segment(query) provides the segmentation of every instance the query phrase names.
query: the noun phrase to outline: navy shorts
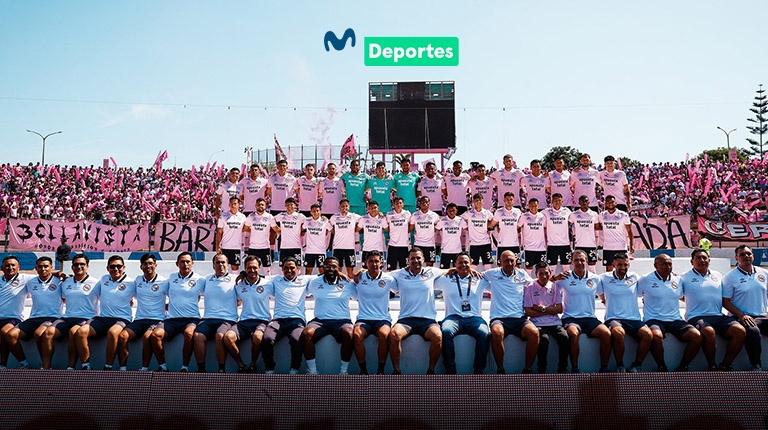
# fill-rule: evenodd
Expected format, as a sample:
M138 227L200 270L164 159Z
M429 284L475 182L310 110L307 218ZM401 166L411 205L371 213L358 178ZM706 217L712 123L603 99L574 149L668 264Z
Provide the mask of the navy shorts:
M306 328L313 328L315 331L312 337L313 341L316 342L323 337L330 334L334 337L336 341L340 343L342 339L342 333L344 329L348 329L351 333L353 326L351 320L314 319L307 324Z
M232 327L228 330L235 332L237 336L237 340L239 341L251 338L255 332L259 332L263 333L265 332L268 321L264 320L254 319L248 319L250 320L239 321Z
M610 330L616 327L620 327L624 329L625 333L629 335L636 340L639 340L639 331L647 325L639 320L616 319L612 319L605 322L605 324Z
M272 251L268 247L264 249L248 249L247 255L251 256L255 256L260 259L261 267L265 267L269 268L272 264Z
M351 249L334 249L332 253L339 261L339 267L354 268L356 264L355 257L355 250Z
M689 319L688 322L700 330L705 327L709 326L713 327L716 333L721 336L725 336L725 334L732 324L740 324L737 320L731 317L723 315L718 316L699 316Z
M527 324L531 324L527 317L519 317L517 318L494 318L490 323L490 327L497 325L501 325L504 330L505 337L510 334L512 334L518 337L522 337L522 332L524 328Z
M482 245L471 245L469 248L469 254L471 261L472 265L487 264L492 264L494 263L491 244L486 244Z
M441 253L440 258L440 269L449 269L455 266L455 262L459 255L458 253Z
M408 267L407 260L409 249L408 247L389 246L387 250L387 259L386 257L388 271L393 271L398 268L403 268Z
M8 324L10 324L14 327L18 326L20 322L20 319L14 318L8 318L4 319L0 319L0 329Z
M656 320L648 320L645 324L653 331L661 331L665 338L668 332L674 335L678 340L682 340L682 336L690 330L695 328L690 324L684 320L664 321Z
M550 266L558 265L558 261L561 265L568 266L571 262L571 247L568 245L563 245L561 246L547 246L546 256L547 262Z
M572 325L576 326L579 329L580 333L585 334L589 337L593 337L592 332L597 328L603 324L601 321L594 317L587 317L583 318L563 318L562 323L566 330Z
M233 266L239 266L240 264L240 254L241 254L240 250L229 249L225 249L221 248L221 253L225 255L228 259L228 263Z
M279 256L280 266L287 258L294 258L298 262L302 262L302 253L301 248L284 248L279 250Z
M107 317L98 316L88 320L87 324L93 329L96 334L96 337L100 337L106 335L110 328L114 326L114 325L118 325L124 328L128 325L129 321L121 318L117 318Z
M213 334L219 334L223 335L231 328L235 325L235 322L233 321L221 319L202 319L197 325L195 330L195 334L200 334L204 335L209 340Z
M183 333L188 326L192 326L196 327L199 323L199 319L195 318L171 318L160 322L157 328L165 331L164 339L169 340L179 334Z
M125 328L130 330L138 337L142 337L148 330L153 331L157 327L161 320L153 319L139 319L135 320L126 326Z
M525 266L530 269L540 262L546 262L547 252L545 251L533 251L525 250Z
M435 326L439 328L439 324L435 320L426 318L412 317L408 317L399 319L396 324L403 326L406 330L406 336L414 334L424 337L427 331L433 326Z
M392 327L390 321L384 320L356 320L354 327L360 327L366 331L367 335L370 335L378 333L379 329L384 326Z
M323 268L326 256L325 254L305 254L303 262L305 268Z
M47 326L58 318L55 317L40 317L28 319L18 324L17 328L28 338L34 335L35 331L41 326L45 324Z
M623 253L628 254L628 250L605 250L604 248L603 253L603 264L604 266L608 266L612 265L616 255Z
M57 319L50 323L49 325L57 330L64 336L68 336L69 332L73 327L77 326L81 326L87 324L89 320L88 318L60 318L62 319Z

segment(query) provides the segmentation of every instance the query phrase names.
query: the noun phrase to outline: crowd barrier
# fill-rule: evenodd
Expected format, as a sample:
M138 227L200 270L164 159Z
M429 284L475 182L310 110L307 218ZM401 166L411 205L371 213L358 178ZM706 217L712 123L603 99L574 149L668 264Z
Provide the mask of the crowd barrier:
M762 429L768 422L768 372L718 372L550 375L406 375L396 376L261 375L47 371L10 371L0 371L3 382L3 429L96 429L113 430L134 428L171 430L238 429L354 430L553 429Z

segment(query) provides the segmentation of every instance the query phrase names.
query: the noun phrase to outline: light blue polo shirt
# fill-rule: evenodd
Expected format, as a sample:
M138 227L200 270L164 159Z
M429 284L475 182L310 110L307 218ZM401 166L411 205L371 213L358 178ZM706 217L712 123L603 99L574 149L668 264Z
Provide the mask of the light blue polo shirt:
M61 296L61 291L60 280L55 276L51 275L47 281L42 281L39 276L27 282L27 292L32 298L32 306L29 318L54 317L61 317L63 310L63 302Z
M153 278L147 280L144 275L137 278L134 281L136 285L137 309L135 319L138 320L142 319L163 320L166 318L166 300L168 296L169 283L167 279L159 274L155 274Z
M87 274L81 282L75 281L74 277L67 278L61 285L62 293L62 297L66 302L64 318L91 318L99 315L99 293L96 287L99 283L98 279Z
M754 266L751 273L744 270L738 266L726 274L723 278L723 298L730 298L733 304L740 310L746 314L752 316L768 316L768 272L764 269Z
M638 295L643 298L643 307L644 321L655 320L668 322L682 320L679 307L682 290L680 286L680 277L671 274L667 279L663 279L655 270L638 281Z
M637 321L642 319L639 311L637 285L639 277L635 272L628 272L624 278L620 279L615 270L609 273L604 273L599 276L600 281L597 290L597 295L605 295L606 309L605 320L618 319Z
M719 272L710 270L707 274L699 274L694 268L680 276L680 288L685 299L686 309L685 319L689 320L695 317L706 316L722 316L722 299L723 295L722 290L722 276Z
M587 274L582 278L578 277L573 270L571 273L564 279L556 282L563 294L563 318L595 318L595 300L600 282L599 276L587 270Z
M104 275L99 282L99 287L101 312L101 317L118 318L130 321L132 318L132 312L131 301L136 295L136 287L133 279L124 274L119 279L113 280L110 275Z
M396 283L394 279L390 274L380 271L376 278L371 278L367 271L361 275L356 285L358 300L358 311L357 320L381 321L382 320L391 321L389 310L390 291L396 291Z
M315 301L314 315L316 319L323 320L351 320L349 303L350 297L356 297L357 292L354 283L345 281L338 279L336 283L331 284L321 275L309 282L307 289L308 293L312 295Z
M168 292L169 299L168 318L200 318L199 299L204 293L206 281L204 277L193 272L192 271L188 277L182 278L177 271L168 278L169 287Z
M498 318L519 318L525 316L523 301L524 299L525 285L533 279L523 270L515 268L513 273L508 276L501 267L485 271L482 285L484 289L490 290L491 296L490 316L491 320Z
M267 321L271 320L271 314L269 306L269 297L273 294L271 281L264 277L260 277L255 284L250 284L247 279L244 279L236 285L236 291L237 297L242 303L242 309L240 317L240 321L251 320L263 320Z
M205 280L204 299L204 319L219 319L233 322L237 320L237 295L235 289L235 276L226 272L224 275L220 276L213 274L206 276Z
M306 321L305 312L305 304L307 289L307 284L316 277L305 275L301 276L297 276L292 280L288 280L282 275L276 275L268 278L273 287L273 295L275 299L274 310L274 319L295 318L299 318Z
M459 316L463 318L476 317L482 317L482 298L485 287L482 279L473 278L471 274L464 278L460 278L458 275L450 276L442 276L437 279L435 283L435 289L443 291L443 298L445 302L446 316ZM462 311L462 302L468 299L470 306L470 311Z
M396 288L400 296L400 319L411 317L423 318L435 320L437 314L435 305L434 286L436 279L442 275L443 271L433 267L423 266L421 272L415 275L406 268L397 270L389 273L395 280L396 284Z

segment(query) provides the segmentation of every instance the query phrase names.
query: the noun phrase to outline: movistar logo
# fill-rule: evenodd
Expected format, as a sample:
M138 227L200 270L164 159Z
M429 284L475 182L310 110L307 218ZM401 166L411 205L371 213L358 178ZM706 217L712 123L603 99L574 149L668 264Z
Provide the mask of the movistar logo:
M356 37L352 28L348 28L344 33L340 40L333 31L329 31L325 33L324 40L324 44L326 51L330 51L329 43L335 50L340 51L346 47L346 43L348 39L351 39L351 46L354 47L356 43Z

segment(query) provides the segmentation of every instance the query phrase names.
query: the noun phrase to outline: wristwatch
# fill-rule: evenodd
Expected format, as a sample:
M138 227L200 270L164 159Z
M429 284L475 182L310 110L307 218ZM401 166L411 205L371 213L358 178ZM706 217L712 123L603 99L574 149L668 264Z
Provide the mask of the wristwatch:
M541 305L541 311L542 313L546 313L546 311L547 307L543 305Z

